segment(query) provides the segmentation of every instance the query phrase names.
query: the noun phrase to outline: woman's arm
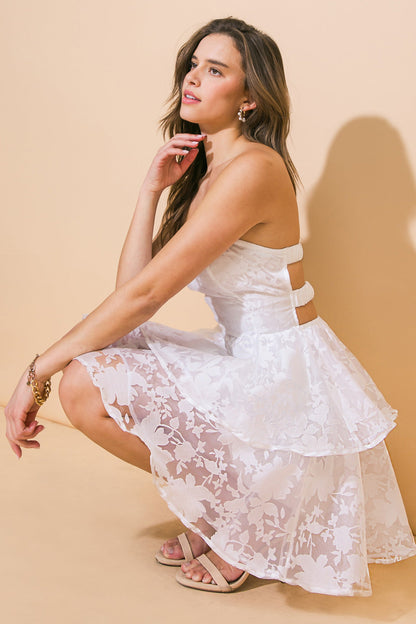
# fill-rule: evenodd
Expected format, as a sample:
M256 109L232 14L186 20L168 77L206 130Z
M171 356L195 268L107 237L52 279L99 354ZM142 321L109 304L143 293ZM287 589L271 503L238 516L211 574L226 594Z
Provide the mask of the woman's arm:
M118 266L116 285L117 289L141 271L152 258L152 242L154 223L157 206L162 191L151 191L144 184L140 191L133 217L123 246Z
M258 154L243 154L237 157L223 170L205 196L197 210L172 238L146 265L136 276L126 282L110 295L93 311L39 357L36 362L36 377L41 382L63 368L75 357L86 352L102 349L147 320L167 301L184 287L217 257L254 225L261 222L273 199L274 164L269 157ZM9 442L16 454L21 455L20 446L36 446L38 442L30 441L25 433L29 423L35 430L34 417L28 422L28 415L37 411L25 381L25 373L6 409ZM37 434L29 428L30 437Z
M119 262L116 283L117 289L140 272L152 258L155 250L152 243L154 223L157 206L163 189L169 186L182 176L197 156L199 143L203 141L205 135L197 135L184 133L175 135L172 139L159 149L151 165L141 188L132 220L124 243ZM181 163L176 162L176 155L185 156ZM184 147L190 148L191 151L183 151Z
M36 365L37 376L42 382L66 366L74 357L86 352L102 349L152 317L159 308L189 283L208 265L249 229L261 221L270 200L270 178L273 166L268 157L243 154L235 159L219 176L205 196L196 212L155 256L145 266L141 271L111 294L92 312L38 358Z

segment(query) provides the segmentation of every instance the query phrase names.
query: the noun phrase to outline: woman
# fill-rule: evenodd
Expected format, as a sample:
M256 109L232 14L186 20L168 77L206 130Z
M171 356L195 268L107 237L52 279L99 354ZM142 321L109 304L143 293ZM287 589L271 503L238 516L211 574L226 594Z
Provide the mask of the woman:
M182 566L176 578L183 585L213 591L233 591L251 574L300 585L309 591L340 595L370 595L368 561L392 562L415 554L414 542L384 443L396 416L365 371L315 311L312 286L304 280L296 198L297 173L285 146L289 128L289 102L280 52L271 38L241 21L229 18L212 21L197 31L178 53L171 109L160 124L171 138L157 153L144 180L119 263L116 290L101 305L29 365L6 408L7 438L19 458L23 449L40 446L34 438L44 429L36 420L37 411L49 394L51 374L64 370L60 391L62 405L71 422L99 445L131 464L153 473L158 490L189 531L164 543L155 558L162 564ZM215 331L180 332L148 320L170 298L185 286L204 292L219 323ZM171 191L160 231L152 242L155 212L162 190L170 185Z

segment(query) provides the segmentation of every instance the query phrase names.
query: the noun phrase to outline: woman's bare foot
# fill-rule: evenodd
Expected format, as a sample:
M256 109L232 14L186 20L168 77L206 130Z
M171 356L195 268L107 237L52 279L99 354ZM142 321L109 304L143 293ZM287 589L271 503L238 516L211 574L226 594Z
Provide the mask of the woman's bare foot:
M161 548L161 551L166 558L173 559L181 559L185 557L177 537L166 540ZM195 557L199 556L209 551L209 547L199 535L189 530L185 532L188 539Z
M198 582L209 583L213 580L212 577L198 560L194 559L192 561L181 564L181 569L187 578L191 579ZM244 571L229 564L220 558L217 554L210 550L208 556L209 558L218 569L227 581L230 582L237 580L242 574Z

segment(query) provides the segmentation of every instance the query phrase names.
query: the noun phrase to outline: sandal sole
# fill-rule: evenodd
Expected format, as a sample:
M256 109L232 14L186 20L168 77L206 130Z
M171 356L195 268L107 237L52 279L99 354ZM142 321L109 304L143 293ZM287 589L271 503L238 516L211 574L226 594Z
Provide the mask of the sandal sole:
M210 583L204 583L200 581L193 581L192 579L188 579L181 571L177 573L176 578L177 582L183 586L204 591L207 591L221 593L230 593L238 589L245 581L248 578L249 574L248 572L244 572L238 579L232 582L228 583L228 587L221 587L216 584Z

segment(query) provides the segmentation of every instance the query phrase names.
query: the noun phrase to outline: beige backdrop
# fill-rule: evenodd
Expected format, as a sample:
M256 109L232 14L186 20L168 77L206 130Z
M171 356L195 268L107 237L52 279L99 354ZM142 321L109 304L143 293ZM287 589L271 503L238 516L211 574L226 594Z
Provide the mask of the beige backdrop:
M2 98L1 133L1 312L0 403L5 404L25 365L103 299L113 288L117 261L142 179L161 140L156 126L170 88L175 55L179 45L198 27L213 17L237 16L263 29L276 39L283 55L293 108L290 150L305 185L299 196L307 278L315 285L318 310L371 373L388 400L400 411L399 425L387 440L410 519L416 528L416 500L412 480L416 450L414 408L416 329L415 253L416 249L416 191L413 171L416 167L415 83L414 78L416 5L410 0L341 0L259 1L242 10L240 1L214 0L202 6L190 1L160 4L128 0L74 0L65 3L54 0L3 0L0 6ZM183 291L159 311L154 320L186 329L213 325L213 319L200 294ZM41 411L45 418L66 422L55 395Z

